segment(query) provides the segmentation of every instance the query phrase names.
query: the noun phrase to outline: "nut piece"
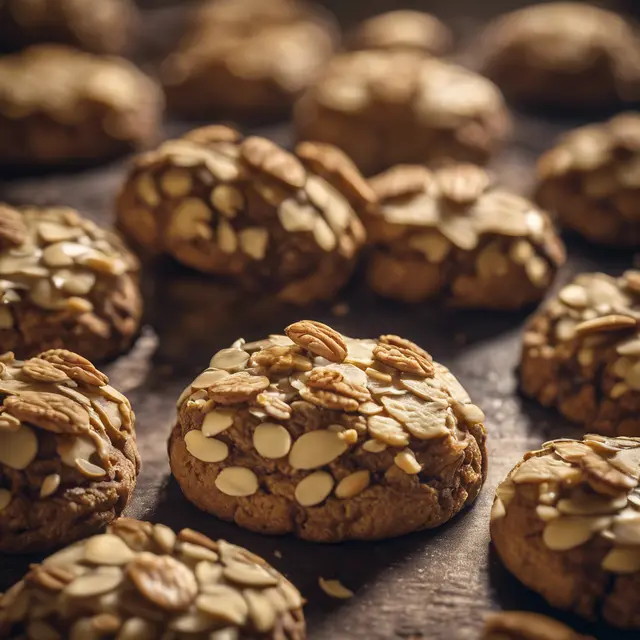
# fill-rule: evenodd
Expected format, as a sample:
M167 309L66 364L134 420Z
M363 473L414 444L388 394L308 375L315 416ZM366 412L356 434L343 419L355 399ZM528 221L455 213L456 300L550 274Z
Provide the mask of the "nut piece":
M259 485L258 479L254 472L249 469L242 467L226 467L218 475L215 481L215 486L223 493L229 496L238 497L243 497L252 495L257 492Z
M332 362L343 362L347 355L347 347L341 335L326 325L315 321L305 320L292 324L285 329L285 333L294 343L318 356L323 357Z

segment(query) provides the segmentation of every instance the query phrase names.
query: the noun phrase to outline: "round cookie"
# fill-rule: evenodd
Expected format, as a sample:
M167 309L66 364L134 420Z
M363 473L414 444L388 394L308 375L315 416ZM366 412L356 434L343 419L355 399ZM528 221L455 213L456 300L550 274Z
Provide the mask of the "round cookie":
M521 611L509 611L489 615L486 620L482 640L595 640L594 638L580 635L564 624L549 617L534 613Z
M510 130L510 118L500 92L492 82L462 67L408 51L374 50L340 54L329 63L318 82L307 90L296 104L294 122L298 139L331 143L344 150L367 176L402 162L429 163L450 159L484 163L500 146Z
M163 63L162 78L170 109L187 116L198 117L227 114L261 118L276 116L287 112L300 92L314 82L319 72L333 54L337 38L337 27L327 14L301 0L217 0L204 3L194 11L191 25L178 47Z
M153 81L124 59L96 56L59 45L41 45L31 47L21 52L0 58L0 164L21 164L69 162L86 162L112 157L135 148L146 146L156 138L160 122L163 100L160 90Z
M110 386L108 378L87 359L64 349L51 349L25 361L15 360L11 352L0 356L0 397L2 404L0 414L0 553L19 553L49 550L98 532L122 513L133 492L140 466L134 431L135 418L127 398Z
M538 181L537 200L551 212L556 214L562 225L579 233L592 242L640 247L640 129L640 113L628 112L617 116L603 124L594 124L576 129L562 137L555 147L541 156L538 162Z
M228 277L250 289L272 292L284 301L300 304L332 297L349 279L365 237L363 227L358 217L374 199L371 188L348 159L338 150L328 145L305 143L298 146L293 154L266 139L253 136L245 138L228 127L214 125L192 131L180 139L166 142L158 150L138 157L116 203L119 226L138 244L153 251L164 251L183 263L204 272Z
M493 80L509 98L536 105L570 107L601 107L615 102L635 100L640 94L640 39L630 23L615 13L583 3L559 2L535 5L501 16L488 26L483 35L480 54L481 72Z
M367 276L370 287L380 295L409 302L416 302L439 296L453 306L505 309L519 308L542 298L565 258L564 245L555 232L548 216L529 201L496 186L483 168L469 164L454 164L432 171L419 165L399 165L371 179L370 183L380 204L364 219L369 243L373 246Z
M122 518L110 525L108 532L74 544L46 558L42 564L32 565L25 577L0 598L0 635L8 640L16 640L27 637L42 640L49 638L143 640L302 640L306 637L301 595L294 586L261 558L243 548L222 540L215 541L191 529L184 529L177 534L165 525Z
M186 497L201 509L255 531L272 534L293 533L302 538L321 543L352 539L381 539L441 525L475 500L486 476L484 416L450 372L414 343L394 335L381 336L378 340L353 340L316 321L301 321L287 327L286 334L247 344L241 340L214 355L208 368L189 385L178 401L178 420L169 441L170 466Z
M22 357L29 357L41 350L61 347L77 351L94 360L101 360L116 356L130 345L138 329L142 310L142 300L138 285L139 264L117 235L80 216L75 210L64 207L35 208L29 207L16 208L0 203L0 352L10 350Z
M435 56L442 56L452 47L453 35L448 27L436 17L426 12L409 10L396 10L380 14L363 21L351 33L349 39L349 48L354 50L386 49L416 51Z
M505 565L519 580L542 596L553 606L572 611L590 620L601 618L613 626L640 629L640 492L637 485L640 474L640 438L608 438L598 435L586 435L583 441L564 439L546 443L540 450L527 453L497 489L491 515L491 537L497 552Z
M584 426L585 430L612 435L640 436L640 271L628 271L618 279L601 273L581 274L562 289L530 319L525 329L520 374L521 390L545 406L557 408L565 418Z
M0 5L0 47L4 50L18 49L33 44L44 42L57 42L71 45L90 52L113 54L121 53L127 47L132 28L137 19L137 10L132 0L46 0L4 0Z

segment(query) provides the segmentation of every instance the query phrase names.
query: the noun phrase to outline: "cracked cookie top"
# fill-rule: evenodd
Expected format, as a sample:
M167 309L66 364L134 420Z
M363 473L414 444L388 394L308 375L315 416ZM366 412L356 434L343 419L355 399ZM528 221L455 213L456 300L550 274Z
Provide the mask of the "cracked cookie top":
M245 640L252 638L283 640L304 640L305 628L302 610L303 599L293 585L261 558L242 548L222 540L215 541L191 529L184 529L178 533L164 525L123 518L112 523L107 532L77 543L51 555L41 564L32 565L25 577L0 598L0 632L3 638L22 638L26 632L38 638L104 638L161 640L169 632L173 638L200 640Z
M187 387L178 402L183 437L189 454L202 462L217 463L219 471L214 483L218 490L230 496L252 496L270 473L276 472L291 478L295 485L292 498L303 508L318 505L333 495L339 499L352 498L379 484L391 484L413 476L426 484L442 473L443 457L460 455L470 443L469 431L483 432L484 415L449 371L413 342L394 335L384 335L376 340L354 340L319 322L304 320L286 327L286 336L275 335L251 344L241 340L214 355L208 368ZM242 465L247 456L255 457L255 464ZM439 452L430 458L430 450Z

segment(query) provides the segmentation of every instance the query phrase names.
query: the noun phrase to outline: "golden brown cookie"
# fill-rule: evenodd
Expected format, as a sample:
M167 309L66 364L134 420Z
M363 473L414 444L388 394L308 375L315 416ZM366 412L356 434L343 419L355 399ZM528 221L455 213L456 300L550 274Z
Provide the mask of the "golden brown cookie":
M134 431L135 418L128 399L108 384L109 379L88 360L77 354L63 349L51 349L25 361L15 360L11 352L0 356L0 396L2 403L0 411L0 553L19 553L49 550L98 532L122 513L133 492L140 466ZM0 628L2 615L0 604Z
M528 587L538 592L553 606L572 611L588 619L604 618L611 626L640 629L639 595L640 581L640 493L638 489L640 474L640 438L608 438L598 435L586 435L583 441L564 439L546 443L542 449L526 454L497 489L491 515L491 537L499 556L508 569Z
M510 130L510 118L500 91L491 81L461 67L410 51L394 50L371 50L338 55L329 64L318 81L304 93L296 105L294 122L298 139L322 141L336 145L347 153L365 174L369 175L400 163L432 163L450 159L484 163L501 145Z
M581 635L575 632L569 627L549 617L534 613L521 611L509 611L492 614L486 619L482 640L594 640L593 638Z
M628 271L617 279L601 273L580 274L531 318L525 330L520 375L522 390L545 406L555 406L565 418L583 425L585 430L612 435L640 436L640 286L640 271Z
M77 351L94 360L101 360L116 356L129 346L138 330L142 309L142 300L138 285L139 264L117 235L80 216L75 210L64 207L35 208L29 207L16 208L0 203L0 353L11 349L21 357L28 357L44 349L65 348Z
M129 43L132 29L137 21L137 11L133 0L51 0L4 0L0 5L0 49L18 49L29 45L47 42L54 42L72 45L91 52L113 54L122 53Z
M455 164L433 171L419 165L399 165L371 179L370 183L380 203L364 220L369 242L373 247L368 270L368 281L372 289L381 295L409 302L416 302L439 296L453 306L507 309L519 308L541 299L565 258L564 245L554 230L548 216L529 201L495 185L485 169L469 164Z
M293 585L261 558L243 548L222 540L215 541L192 529L184 529L177 534L165 525L122 518L112 523L105 534L97 535L63 549L30 568L25 577L0 598L0 636L9 640L27 637L41 640L55 638L86 640L97 638L124 640L160 640L170 637L176 640L302 640L306 637L301 595Z
M190 27L175 51L164 61L162 77L170 108L187 116L209 117L224 114L263 118L286 113L302 90L311 84L333 53L337 38L337 26L325 13L301 0L211 0L194 9Z
M481 71L495 82L509 98L533 104L570 107L603 106L614 102L637 100L640 95L640 38L636 30L628 20L610 11L579 2L556 2L536 5L512 12L498 18L487 29L482 37Z
M58 45L40 45L31 47L21 52L0 58L0 164L18 164L78 162L87 162L110 157L147 145L156 139L163 103L161 92L154 82L130 63L121 58L96 56Z
M579 233L591 241L599 243L640 247L640 113L628 112L617 116L603 124L594 124L576 129L562 137L556 146L541 157L538 163L538 201L551 212L556 214L562 225Z
M286 334L247 344L242 340L214 355L208 368L189 385L178 400L179 418L169 441L171 469L186 497L201 509L255 531L273 534L293 533L310 541L331 542L350 539L381 539L441 525L476 500L486 473L484 416L452 374L411 341L388 334L376 340L353 340L316 321L301 321L287 327Z
M363 227L358 217L374 199L371 188L344 154L329 145L307 143L299 145L293 154L264 138L253 136L245 138L228 127L214 125L192 131L180 139L166 142L159 149L138 158L118 198L117 213L120 227L138 244L154 251L164 251L183 263L204 272L228 277L250 289L271 292L283 300L299 304L332 297L349 279L365 237Z
M385 49L414 51L436 56L444 55L451 47L453 39L453 35L448 27L436 17L426 12L407 10L396 10L380 14L363 21L351 33L348 38L349 48L353 50Z

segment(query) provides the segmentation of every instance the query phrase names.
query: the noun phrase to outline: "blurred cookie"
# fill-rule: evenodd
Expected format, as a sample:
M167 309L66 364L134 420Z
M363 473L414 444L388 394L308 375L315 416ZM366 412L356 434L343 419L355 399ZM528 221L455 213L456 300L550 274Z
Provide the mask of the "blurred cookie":
M441 525L475 500L486 477L486 461L484 416L450 372L414 343L394 335L381 336L378 340L353 340L316 321L300 321L286 328L287 336L275 336L250 344L241 340L214 355L208 368L189 385L178 400L178 420L169 440L171 469L186 497L201 509L255 531L273 534L293 533L310 541L333 542L350 539L381 539Z
M226 114L263 118L286 113L300 92L313 82L332 54L336 41L336 26L324 13L300 0L210 0L195 10L190 27L176 50L163 62L162 75L169 106L172 110L188 116L208 117Z
M381 295L409 302L419 302L439 295L449 304L460 307L514 309L541 300L565 258L564 245L555 232L548 216L529 201L495 185L484 169L471 164L454 164L435 171L416 165L399 165L371 179L370 183L380 204L364 219L369 243L373 246L368 269L368 281L372 289Z
M44 42L68 44L87 51L110 54L122 53L128 46L132 30L137 20L137 11L133 0L41 0L4 0L0 5L0 49L10 50Z
M602 618L614 627L640 629L640 492L637 485L640 475L640 438L607 438L597 435L586 435L583 441L563 439L545 443L540 450L527 453L498 487L491 514L491 539L504 565L524 584L538 593L553 606L571 611L590 620ZM565 636L553 635L554 640Z
M69 208L59 207L44 208L26 207L19 209L0 203L0 352L12 350L22 357L28 357L41 350L52 348L64 348L79 352L93 360L101 360L118 355L129 346L138 329L142 308L142 302L138 284L138 263L116 234L101 228Z
M568 228L576 231L591 241L604 244L640 246L640 113L624 113L603 124L595 124L575 129L561 138L558 144L538 160L538 201L552 213L556 213L560 222Z
M163 100L159 89L154 82L131 64L123 59L96 56L58 45L40 45L0 58L0 164L22 164L90 161L110 157L148 144L156 138L160 122Z
M640 435L640 271L628 271L618 279L601 273L586 273L578 276L534 315L525 329L520 373L522 390L545 406L554 406L568 419L584 426L585 430L614 435Z
M443 55L451 48L453 37L450 29L436 17L426 12L407 10L395 10L375 16L360 23L351 33L348 39L349 48L353 50L386 49L416 51L435 56Z
M139 157L121 191L117 205L118 224L138 244L154 251L164 251L185 264L204 272L229 277L250 289L271 292L283 300L300 304L332 297L349 279L365 237L358 213L362 213L374 197L369 186L345 155L329 145L302 144L292 154L267 139L253 136L244 138L236 131L227 127L214 125L192 131L180 139L166 142L157 150Z
M482 39L481 72L493 80L508 97L522 102L544 105L569 107L602 106L620 101L637 100L640 96L640 37L632 25L622 17L610 11L579 2L559 2L534 5L502 16L489 25Z
M66 548L31 566L25 577L0 598L0 636L12 640L27 637L42 640L56 638L64 639L173 640L302 640L306 638L304 617L302 611L303 599L293 585L261 558L243 548L221 540L215 541L191 529L184 529L178 533L164 525L122 518L112 524L107 533L95 536Z
M374 50L340 54L331 61L316 84L309 88L297 103L295 110L295 126L298 139L320 141L334 144L346 152L364 173L368 175L403 162L428 163L454 159L483 163L499 148L510 128L510 118L499 90L488 80L461 67L423 56L415 52Z
M134 415L128 400L108 384L109 379L88 360L68 350L54 348L24 362L15 360L11 352L0 356L0 396L2 404L0 416L0 553L19 553L49 550L99 531L121 514L132 495L140 465L134 430ZM0 603L0 631L3 614Z
M581 635L575 632L569 627L554 619L536 613L520 611L509 611L488 615L486 621L482 640L594 640L593 638Z

